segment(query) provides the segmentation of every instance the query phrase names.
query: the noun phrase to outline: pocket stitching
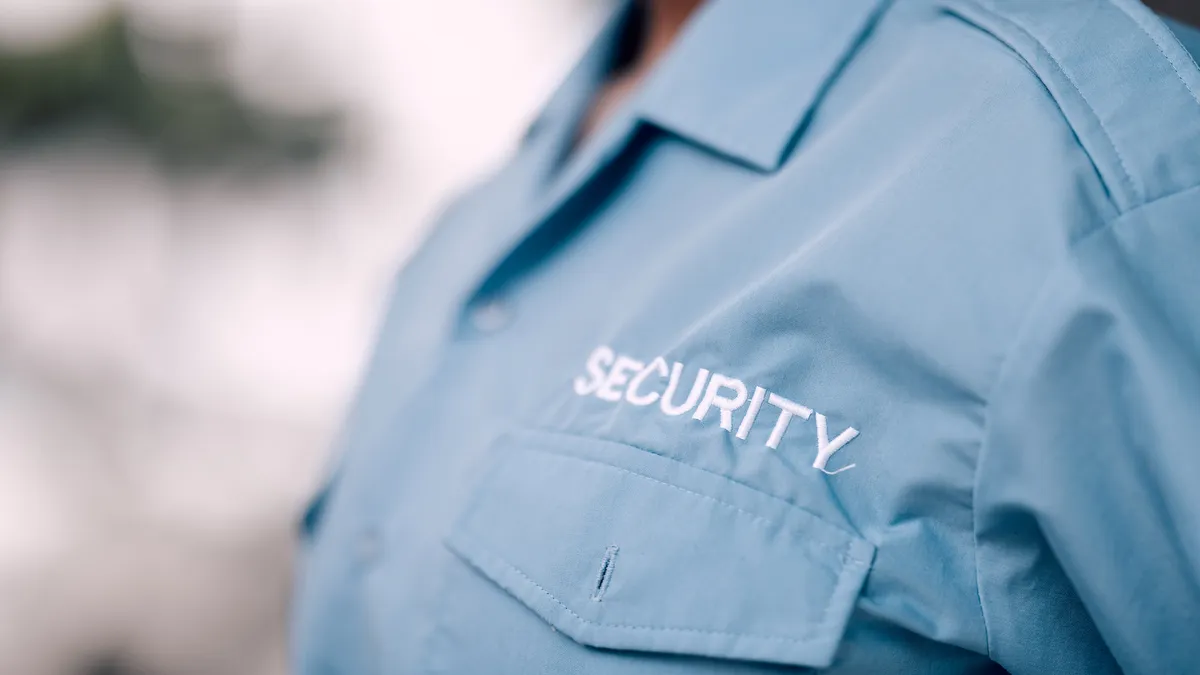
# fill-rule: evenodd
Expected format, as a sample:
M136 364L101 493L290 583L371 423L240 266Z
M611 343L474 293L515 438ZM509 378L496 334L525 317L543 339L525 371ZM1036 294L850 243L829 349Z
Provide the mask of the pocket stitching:
M565 455L538 448L521 448L524 450L594 464L662 485L687 494L704 499L733 510L749 518L754 522L761 525L776 525L776 522L735 505L714 497L669 483L619 466L591 458L580 457L575 455ZM815 546L838 555L841 563L846 564L865 565L866 561L850 555L850 543L841 548L835 547L822 541L810 540L805 540L806 544ZM785 503L787 507L820 521L806 511Z
M848 535L863 538L861 534L833 524L821 516L800 505L795 504L780 496L741 481L733 477L680 459L637 444L596 435L590 436L570 431L558 430L551 428L539 428L512 433L509 437L536 436L550 436L568 439L575 443L604 443L640 451L666 461L681 465L695 471L727 481L765 497L791 510L799 511L809 517L817 519L827 526ZM548 454L577 458L619 468L618 465L573 454L557 452L544 449L536 450Z

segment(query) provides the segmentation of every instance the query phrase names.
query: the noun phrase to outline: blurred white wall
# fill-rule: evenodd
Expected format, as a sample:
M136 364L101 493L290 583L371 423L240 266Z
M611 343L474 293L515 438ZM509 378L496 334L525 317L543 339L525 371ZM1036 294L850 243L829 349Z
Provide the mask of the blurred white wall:
M81 658L117 649L150 673L248 675L285 673L282 645L293 518L316 480L365 356L388 278L418 239L429 215L455 190L503 157L607 12L605 0L129 0L139 20L159 33L209 26L234 36L221 61L247 95L281 108L303 110L335 100L351 115L348 147L334 161L312 170L250 180L233 170L172 179L136 148L94 139L62 142L0 157L0 674L53 675L77 672ZM70 34L105 6L101 0L0 0L0 49L34 49Z

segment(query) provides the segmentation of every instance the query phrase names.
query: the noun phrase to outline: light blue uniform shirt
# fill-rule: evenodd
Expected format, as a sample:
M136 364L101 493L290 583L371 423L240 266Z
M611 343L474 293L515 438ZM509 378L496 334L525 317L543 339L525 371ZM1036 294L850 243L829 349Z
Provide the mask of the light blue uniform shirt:
M294 667L299 674L632 675L787 672L1088 674L1200 672L1200 72L1180 41L1196 37L1130 0L713 0L703 7L637 94L585 146L568 154L575 126L609 67L625 24L615 19L551 102L510 164L452 206L400 278L331 484L309 509L293 631Z

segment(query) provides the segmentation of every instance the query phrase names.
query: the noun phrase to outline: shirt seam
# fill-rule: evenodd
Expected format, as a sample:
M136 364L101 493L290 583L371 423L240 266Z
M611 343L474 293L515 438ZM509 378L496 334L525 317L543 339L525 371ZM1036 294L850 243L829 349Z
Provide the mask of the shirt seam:
M1027 38L1039 52L1047 57L1055 70L1070 86L1076 93L1088 113L1095 122L1102 136L1110 148L1120 167L1122 181L1132 193L1134 205L1125 210L1137 208L1145 202L1145 195L1135 180L1128 163L1103 119L1075 80L1063 66L1059 58L1049 50L1048 46L1018 23L1001 14L983 6L973 0L969 0L977 7L986 11L996 20L1000 21ZM1051 92L1051 97L1055 104L1065 116L1061 103ZM1070 123L1068 116L1068 124L1076 135L1080 135L1080 130ZM1044 79L1036 69L1030 66L1035 76L1040 80ZM1121 210L1120 204L1114 199L1117 210ZM1092 159L1093 166L1096 160Z
M864 540L874 546L875 542L869 540L850 523L843 526L830 521L829 519L782 496L713 470L707 469L674 456L639 445L599 434L590 435L549 427L530 427L529 432L569 437L580 441L609 443L637 450L681 465L705 474L724 480L761 496L765 497L782 506L799 511L808 517L815 518L844 535ZM618 468L614 465L592 459L587 461Z
M640 472L597 459L568 455L541 449L529 449L525 452L534 452L600 466L667 487L730 509L748 518L758 526L788 526L780 519L775 519L755 513L730 502L658 479ZM835 546L822 541L808 539L806 542L828 552L838 554L840 563L847 564L853 563L858 566L870 564L870 560L864 560L851 554L849 549L853 541L859 538L829 524L822 518L788 503L784 502L789 508L797 510L833 529L850 543L844 546ZM671 458L665 458L671 461L678 461Z
M1161 41L1150 32L1142 21L1132 12L1120 2L1112 2L1116 7L1123 13L1154 43L1158 50L1171 66L1179 80L1197 103L1200 103L1200 96L1192 86L1188 83L1175 59L1170 56ZM1173 36L1174 42L1179 43L1178 38Z

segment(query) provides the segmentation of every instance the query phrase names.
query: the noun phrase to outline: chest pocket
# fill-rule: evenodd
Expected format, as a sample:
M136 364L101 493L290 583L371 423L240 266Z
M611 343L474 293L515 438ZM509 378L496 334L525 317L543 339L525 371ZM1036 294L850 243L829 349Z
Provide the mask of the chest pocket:
M504 437L494 449L494 459L471 504L457 522L447 542L452 551L555 628L581 645L609 650L628 650L816 667L827 667L832 661L871 564L875 548L866 541L785 502L720 476L623 444L561 434L524 432Z

